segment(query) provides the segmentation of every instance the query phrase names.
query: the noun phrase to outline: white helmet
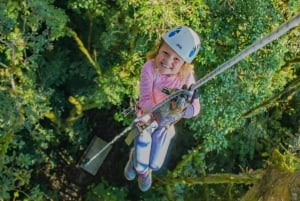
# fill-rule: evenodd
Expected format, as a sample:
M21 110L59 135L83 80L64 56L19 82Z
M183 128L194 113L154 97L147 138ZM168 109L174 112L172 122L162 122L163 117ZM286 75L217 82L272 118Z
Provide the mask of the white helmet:
M194 31L190 28L186 26L177 26L164 35L163 38L164 42L166 42L178 55L182 57L185 62L190 63L191 63L193 59L194 59L198 52L200 47L200 41L199 37L195 31Z

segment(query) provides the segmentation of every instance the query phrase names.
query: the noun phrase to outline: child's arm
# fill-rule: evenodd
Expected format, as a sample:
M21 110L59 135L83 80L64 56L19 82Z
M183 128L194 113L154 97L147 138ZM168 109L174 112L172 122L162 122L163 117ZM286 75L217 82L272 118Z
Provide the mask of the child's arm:
M139 107L144 111L148 111L154 106L153 93L153 84L154 78L153 71L152 62L147 62L142 68L141 74L140 81Z
M191 104L187 105L186 109L183 115L183 118L191 118L198 115L200 113L201 105L200 107L199 93L197 89L196 91L190 92L193 93L193 99ZM193 74L192 73L187 77L186 82L186 84L188 87L192 87L190 86L196 83L194 82L196 82Z

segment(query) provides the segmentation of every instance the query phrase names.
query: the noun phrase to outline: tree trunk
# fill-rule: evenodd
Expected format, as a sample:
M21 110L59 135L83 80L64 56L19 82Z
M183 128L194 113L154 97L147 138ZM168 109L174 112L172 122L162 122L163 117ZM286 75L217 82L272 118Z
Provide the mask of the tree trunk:
M300 171L295 172L293 173L279 169L270 169L265 171L266 172L263 178L250 189L244 196L241 201L300 201Z

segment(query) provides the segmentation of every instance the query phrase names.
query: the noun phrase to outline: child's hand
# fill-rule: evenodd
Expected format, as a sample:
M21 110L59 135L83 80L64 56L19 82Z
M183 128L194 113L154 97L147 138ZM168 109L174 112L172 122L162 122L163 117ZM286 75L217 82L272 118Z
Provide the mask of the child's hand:
M186 108L190 103L194 93L195 92L191 90L191 87L187 88L187 85L185 85L181 88L184 90L184 93L177 97L173 100L172 100L170 104L170 108L171 112L175 113L177 112L181 112L185 110Z
M170 109L172 113L176 113L181 112L187 107L188 102L185 97L177 97L176 100L172 100L170 103Z
M151 120L151 115L149 114L145 115L144 115L140 117L137 117L134 121L136 125L141 126L146 124L150 122Z

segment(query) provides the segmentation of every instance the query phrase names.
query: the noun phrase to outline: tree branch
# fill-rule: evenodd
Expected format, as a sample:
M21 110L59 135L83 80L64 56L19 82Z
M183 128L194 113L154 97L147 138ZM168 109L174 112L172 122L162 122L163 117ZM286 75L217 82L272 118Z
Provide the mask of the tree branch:
M86 57L88 60L92 65L96 71L99 76L102 74L101 68L100 67L98 63L92 59L92 57L89 52L84 45L82 41L74 31L70 29L68 29L68 31L75 40L81 51Z
M247 118L253 115L257 114L260 109L264 109L266 108L274 102L280 98L284 95L289 93L291 94L295 94L295 92L299 91L300 82L300 78L297 78L288 86L282 91L278 94L277 94L269 99L268 99L250 110L247 112L241 115L240 119L243 118Z
M226 184L230 183L239 184L250 184L254 183L262 178L264 174L264 170L259 169L254 171L240 174L230 174L228 173L212 174L200 177L190 177L180 178L160 177L153 177L158 181L158 185L162 185L181 184L193 185L200 184Z

